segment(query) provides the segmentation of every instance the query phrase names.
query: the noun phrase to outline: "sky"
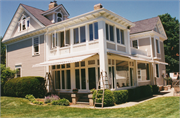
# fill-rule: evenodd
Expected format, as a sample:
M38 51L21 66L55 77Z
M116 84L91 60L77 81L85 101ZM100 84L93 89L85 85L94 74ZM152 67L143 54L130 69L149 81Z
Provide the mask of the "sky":
M179 20L179 16L180 10L179 8L180 2L179 0L56 0L58 4L63 4L67 11L68 11L70 15L69 19L70 18L92 11L93 11L95 3L96 4L100 3L104 6L103 7L119 15L133 22L158 16L159 15L165 14L167 13ZM12 18L20 3L44 10L48 10L48 6L51 0L0 0L0 36L2 36L3 37L5 32L9 25Z

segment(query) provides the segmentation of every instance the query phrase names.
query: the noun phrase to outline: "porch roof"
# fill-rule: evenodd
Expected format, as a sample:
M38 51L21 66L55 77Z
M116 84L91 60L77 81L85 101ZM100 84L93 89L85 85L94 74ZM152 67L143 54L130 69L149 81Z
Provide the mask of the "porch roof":
M90 57L98 53L92 53L94 54L90 54L78 56L73 56L65 58L61 58L47 61L33 65L32 67L38 67L45 66L54 65L58 65L70 63L78 62Z

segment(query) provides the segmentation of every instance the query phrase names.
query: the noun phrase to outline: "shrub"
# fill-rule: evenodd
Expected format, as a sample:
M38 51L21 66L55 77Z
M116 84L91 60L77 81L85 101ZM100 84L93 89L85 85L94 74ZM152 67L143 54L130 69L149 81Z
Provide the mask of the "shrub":
M159 87L156 85L152 85L152 90L153 94L155 94L159 93Z
M55 101L61 98L58 97L60 96L55 95L51 94L53 95L50 95L46 97L45 96L45 101L43 102L48 103L52 103L50 102Z
M128 101L128 90L117 90L119 91L115 91L113 92L114 96L115 103L118 104L124 103Z
M43 77L36 77L30 76L28 77L21 77L12 79L6 82L4 87L4 91L6 95L11 96L23 97L27 94L32 94L36 97L40 97L41 98L45 96L46 92L45 81Z
M110 90L106 89L104 92L104 103L103 101L104 106L113 106L114 104L114 99L113 92ZM96 100L98 101L95 102L98 102L96 103L101 102L101 95L99 94L102 94L102 91L98 91L97 98L100 98ZM93 94L93 100L95 100L97 90L95 90Z
M43 102L41 101L39 101L39 105L43 105Z
M32 95L29 94L25 96L25 98L32 102L35 101L35 97Z
M39 104L39 101L36 101L36 100L31 103L35 104Z
M70 102L68 102L70 101L64 98L63 99L59 99L59 100L52 101L52 105L59 105L68 106Z

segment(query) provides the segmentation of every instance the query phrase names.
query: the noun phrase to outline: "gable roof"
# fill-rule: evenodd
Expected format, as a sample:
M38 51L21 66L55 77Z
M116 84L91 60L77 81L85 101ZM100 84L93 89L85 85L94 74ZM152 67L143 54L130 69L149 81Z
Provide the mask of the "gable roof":
M135 22L134 21L135 25L135 26L130 29L130 34L134 34L143 32L155 30L154 29L159 19L159 17L153 17L153 18L142 20Z
M43 10L28 6L29 5L20 4L28 11L40 22L44 25L46 26L52 24L52 22L41 14L45 13L44 12Z

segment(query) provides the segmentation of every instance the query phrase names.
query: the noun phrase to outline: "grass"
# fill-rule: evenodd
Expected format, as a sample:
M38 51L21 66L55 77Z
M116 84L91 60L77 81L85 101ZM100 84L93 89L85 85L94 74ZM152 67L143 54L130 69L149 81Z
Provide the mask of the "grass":
M27 99L23 98L9 97L3 97L5 96L1 97L1 117L170 117L174 118L179 117L179 97L166 97L156 98L134 106L125 108L113 109L95 109L75 108L71 108L73 107L46 105L47 106L34 105L30 105L30 103Z

